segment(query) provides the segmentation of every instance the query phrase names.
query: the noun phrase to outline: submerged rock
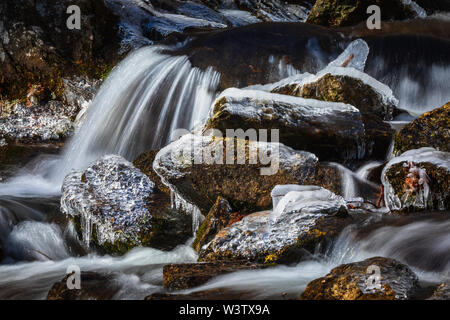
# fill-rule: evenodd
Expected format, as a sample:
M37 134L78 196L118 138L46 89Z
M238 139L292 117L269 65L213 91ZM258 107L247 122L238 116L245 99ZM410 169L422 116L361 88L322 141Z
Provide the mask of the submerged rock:
M393 259L380 257L375 257L363 261L341 265L335 268L323 278L316 279L309 283L299 299L303 300L405 300L410 298L418 287L418 277L406 266ZM377 278L377 270L379 270L379 278Z
M246 90L232 88L224 91L216 100L213 105L213 115L206 125L205 130L212 129L220 130L224 136L227 129L241 129L245 130L252 129L278 129L280 142L297 150L305 150L316 154L321 160L340 159L361 159L364 155L364 126L361 120L361 116L357 109L347 104L323 102L310 99L305 99L270 93L264 91Z
M123 253L136 246L147 246L165 250L169 250L180 244L184 243L192 234L191 217L173 211L170 207L170 199L164 194L154 194L155 185L149 178L120 156L109 155L103 157L91 165L84 171L74 171L67 175L62 186L61 211L72 218L86 245L92 243L111 253Z
M318 244L334 237L347 225L353 221L346 210L346 203L344 199L321 187L292 185L288 186L277 186L272 193L276 205L275 210L253 213L219 232L216 236L199 255L199 261L209 261L226 260L233 261L244 260L261 263L293 263L297 261L308 252L313 252Z
M81 289L69 289L67 283L68 279L70 275L65 276L60 282L54 283L47 295L47 300L109 300L113 298L116 293L120 290L120 286L114 281L114 277L111 275L105 275L94 272L81 272L80 279Z
M350 2L346 0L317 0L307 18L308 23L316 24L333 27L354 25L366 21L369 15L367 13L367 8L371 5L378 5L381 9L381 16L382 20L401 20L411 18L417 16L418 14L406 1L400 0L378 0L374 1L368 0L363 0Z
M214 277L237 271L248 270L253 270L262 268L265 266L246 262L224 262L216 261L218 262L200 263L175 264L165 265L163 269L164 288L171 290L179 290L193 288L206 283Z
M389 161L382 171L382 181L384 188L384 198L386 206L391 210L395 212L404 212L430 210L434 209L439 210L448 210L450 207L450 153L438 151L432 148L421 148L408 151L397 157Z
M421 148L422 147L432 147L441 151L450 152L450 102L441 107L425 113L410 123L404 126L400 131L395 134L394 141L394 153L399 155L408 150Z
M275 185L284 183L305 184L313 177L318 160L316 156L310 153L302 151L296 151L279 143L263 142L187 134L164 148L157 155L153 165L156 172L162 179L177 194L200 209L205 216L219 195L227 199L233 209L243 214L269 208L271 204L270 192ZM255 152L246 152L249 148ZM243 151L236 153L236 149ZM230 154L227 158L227 149ZM232 154L230 150L235 150Z

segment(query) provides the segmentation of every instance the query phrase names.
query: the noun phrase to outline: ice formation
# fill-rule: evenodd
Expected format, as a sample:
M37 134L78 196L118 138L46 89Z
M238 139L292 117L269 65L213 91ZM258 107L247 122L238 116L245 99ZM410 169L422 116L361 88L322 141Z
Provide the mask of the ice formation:
M328 67L345 67L357 69L359 71L364 72L365 65L369 54L369 47L367 43L361 39L357 39L350 43L346 49L333 61L329 63Z
M420 164L423 163L430 163L436 166L450 171L450 153L438 151L433 148L425 147L420 149L408 150L398 157L392 158L384 168L382 174L382 181L384 188L384 198L386 206L391 210L400 210L407 207L413 206L413 207L426 209L430 206L429 202L431 194L430 191L430 180L426 171ZM394 164L403 163L403 167L408 171L405 180L405 192L400 199L387 177L386 173ZM443 203L440 203L438 208L442 210L446 208ZM444 201L440 198L439 202Z
M287 193L279 201L273 212L267 211L251 214L222 231L219 235L208 244L205 251L222 252L232 252L234 256L239 256L250 260L259 255L271 254L296 243L298 238L311 230L319 219L338 212L345 203L344 199L323 188L312 186L276 186L272 195Z
M70 216L80 218L83 242L88 246L91 241L92 227L95 223L97 235L97 241L100 245L106 242L113 243L117 241L124 242L133 242L139 245L139 240L136 235L141 229L151 227L148 222L151 216L146 206L146 199L153 191L155 185L149 178L120 156L112 155L107 155L92 164L84 171L74 171L68 174L64 180L62 188L61 207L62 212Z
M73 124L68 115L67 107L56 101L51 101L43 106L39 105L34 105L30 107L26 107L24 103L18 103L14 105L12 112L7 118L0 118L0 136L8 140L25 141L40 141L57 140L69 136L73 130Z

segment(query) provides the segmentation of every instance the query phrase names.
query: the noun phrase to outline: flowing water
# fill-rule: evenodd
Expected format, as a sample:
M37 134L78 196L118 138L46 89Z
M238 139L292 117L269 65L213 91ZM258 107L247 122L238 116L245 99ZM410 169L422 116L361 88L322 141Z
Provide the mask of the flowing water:
M140 299L162 288L162 268L164 264L196 261L196 253L186 244L168 252L147 248L137 248L121 257L102 256L84 251L75 234L72 225L63 223L58 211L59 196L62 179L70 170L83 168L103 154L120 154L131 161L144 150L160 148L170 142L171 133L178 128L193 129L205 119L218 88L220 75L211 68L201 70L192 66L187 56L175 56L167 54L167 48L152 46L135 51L116 67L102 86L88 111L87 117L60 156L40 156L20 170L14 177L0 184L0 238L6 257L0 265L0 299L24 298L41 299L45 297L51 285L64 277L68 266L77 265L84 271L97 271L113 274L120 288L115 299ZM316 255L311 261L304 261L295 266L286 266L257 271L239 272L214 279L209 283L192 291L216 288L229 288L242 291L251 290L256 298L280 298L282 291L293 297L301 292L309 281L324 275L332 268L342 263L360 260L377 255L395 258L409 265L423 280L437 282L450 279L450 221L436 222L430 219L397 227L384 227L373 231L363 238L356 236L358 232L350 227L339 238L325 255ZM450 70L439 61L428 64L422 82L408 71L407 61L399 67L401 72L389 75L385 72L384 57L373 58L369 73L392 87L403 108L415 116L450 100L449 82ZM355 173L341 167L346 198L361 196L357 181L365 181L368 170L380 163L369 163ZM267 62L273 65L280 79L301 72L292 66L283 63L279 58L273 57Z

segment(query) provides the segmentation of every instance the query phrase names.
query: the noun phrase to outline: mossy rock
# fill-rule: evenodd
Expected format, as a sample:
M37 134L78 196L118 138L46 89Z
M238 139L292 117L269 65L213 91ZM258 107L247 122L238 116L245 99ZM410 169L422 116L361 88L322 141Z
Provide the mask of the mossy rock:
M418 149L422 147L432 147L441 151L450 152L450 102L441 107L425 113L410 123L405 126L398 132L394 135L394 154L399 155L408 150L414 149Z
M414 12L408 7L403 4L401 0L317 0L309 14L307 19L307 23L333 27L339 27L355 25L361 22L365 22L369 17L366 11L370 5L378 5L381 9L381 16L382 20L401 20L414 17Z
M418 277L406 266L393 259L380 257L375 257L359 262L341 265L335 268L328 274L324 277L311 281L307 286L300 298L302 300L403 300L408 299L418 290ZM380 271L379 286L372 288L372 281L368 278L375 272L368 267L376 268Z

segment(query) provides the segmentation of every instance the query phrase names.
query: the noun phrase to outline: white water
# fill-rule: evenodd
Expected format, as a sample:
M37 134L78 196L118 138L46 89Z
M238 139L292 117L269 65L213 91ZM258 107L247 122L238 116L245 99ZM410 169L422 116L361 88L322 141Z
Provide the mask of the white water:
M282 266L256 271L242 271L218 277L203 286L182 292L188 293L211 289L224 288L240 292L252 292L252 298L259 299L282 299L282 293L286 293L288 298L297 298L309 282L325 275L333 268L341 264L355 262L376 256L389 257L409 265L422 281L427 281L435 283L440 283L450 280L450 222L434 221L425 221L412 223L402 227L384 227L373 232L367 237L362 240L356 240L357 231L352 227L347 228L340 236L333 247L328 250L325 256L316 255L312 260L301 262L295 266Z

